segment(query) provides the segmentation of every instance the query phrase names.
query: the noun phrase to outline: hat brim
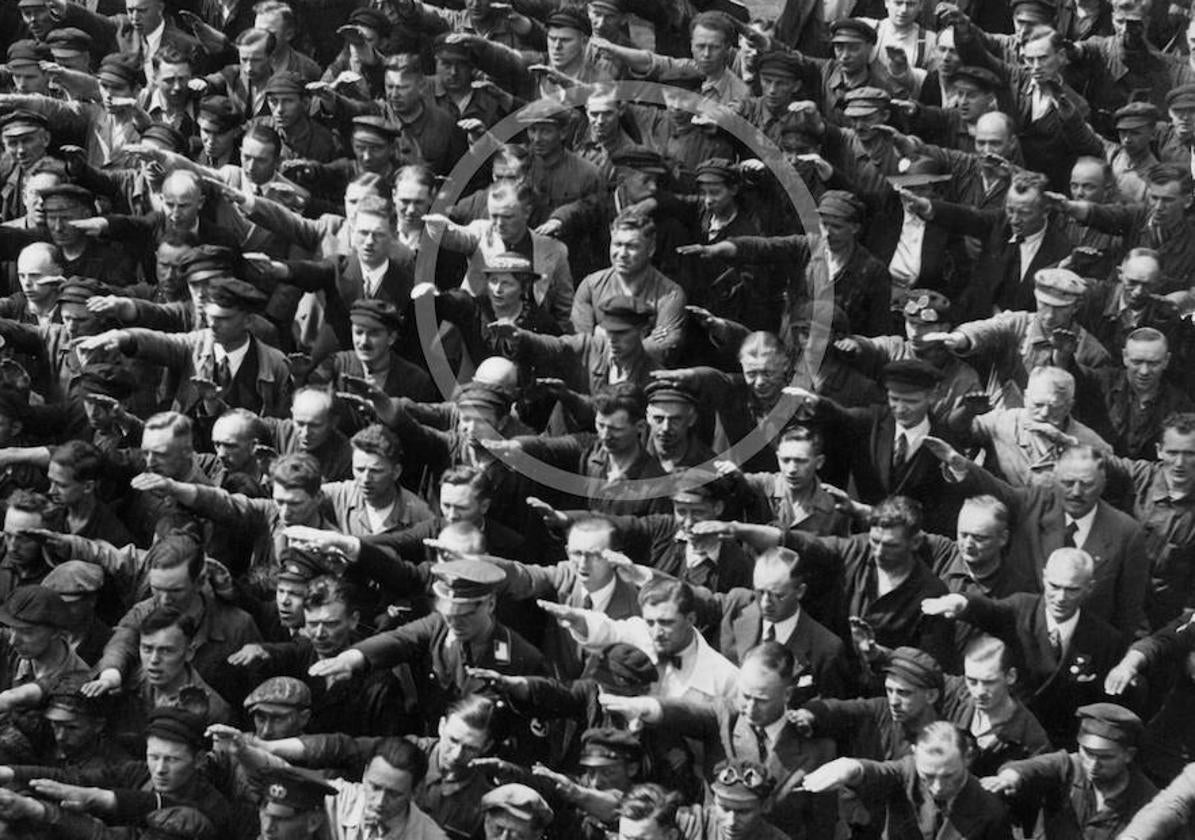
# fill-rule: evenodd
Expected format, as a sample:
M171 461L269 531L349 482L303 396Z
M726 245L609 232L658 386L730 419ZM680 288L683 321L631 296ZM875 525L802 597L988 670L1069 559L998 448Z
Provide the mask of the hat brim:
M952 180L952 175L946 174L914 173L916 174L902 174L885 176L889 183L894 187L904 188L922 186L948 182Z
M8 137L21 136L34 133L39 130L42 130L44 127L35 123L21 122L15 122L0 128L0 137Z
M754 794L747 790L738 786L730 787L715 782L711 786L713 793L719 798L725 801L740 804L752 804L760 802L764 797Z
M856 117L869 116L878 113L883 109L877 106L866 105L866 106L850 104L845 107L843 113L847 117Z
M297 711L305 707L269 700L264 700L245 705L249 714L258 709L280 713L285 713Z
M88 714L80 709L72 709L60 704L56 704L51 701L42 714L42 718L48 721L55 721L62 722L71 721L80 715L86 715Z
M1056 293L1038 289L1034 289L1034 295L1037 302L1055 306L1069 306L1077 303L1077 299L1066 298Z
M1116 130L1138 128L1156 125L1156 120L1139 117L1132 117L1130 118L1123 118L1116 121L1115 126Z
M614 766L631 760L627 758L623 758L606 756L598 756L594 755L588 756L583 755L578 762L579 766L591 767Z

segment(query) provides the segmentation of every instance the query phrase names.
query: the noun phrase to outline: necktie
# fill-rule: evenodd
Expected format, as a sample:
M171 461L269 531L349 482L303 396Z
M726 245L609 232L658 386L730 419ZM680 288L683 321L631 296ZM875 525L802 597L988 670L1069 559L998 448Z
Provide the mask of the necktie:
M908 440L905 432L899 432L897 438L892 460L892 465L895 470L903 467L908 455Z
M1056 659L1057 658L1061 658L1062 652L1062 643L1060 631L1057 627L1049 629L1049 639L1052 651Z
M764 633L764 642L776 642L776 632L774 623L768 623Z
M582 600L582 608L588 610L592 610L594 605L592 597L587 593Z
M759 759L761 763L766 762L768 754L768 736L766 730L760 726L752 726L751 728L755 735L759 753Z
M1077 533L1079 529L1078 523L1076 521L1072 521L1067 525L1065 537L1065 545L1072 547L1079 547L1077 544Z
M231 370L228 356L226 355L218 361L216 368L216 384L222 388L227 388L231 381Z

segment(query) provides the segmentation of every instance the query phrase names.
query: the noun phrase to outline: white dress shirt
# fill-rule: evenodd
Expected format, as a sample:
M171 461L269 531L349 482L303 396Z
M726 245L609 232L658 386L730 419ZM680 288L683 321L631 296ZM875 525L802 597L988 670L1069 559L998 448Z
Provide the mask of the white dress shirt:
M1036 121L1044 118L1055 106L1053 97L1046 95L1035 82L1031 88L1031 95L1032 99L1031 108L1032 120Z
M774 627L775 635L775 641L780 644L786 644L794 632L800 616L800 608L792 616L779 622L774 623L765 619L762 623L762 630L761 639L766 638L769 627Z
M1098 506L1097 505L1081 518L1075 519L1068 514L1065 517L1067 528L1074 522L1077 526L1077 530L1075 534L1075 546L1081 548L1085 543L1091 531Z
M239 348L231 351L227 351L221 346L217 344L213 345L213 349L217 367L227 358L230 379L236 376L240 367L247 355L250 343L247 339Z
M389 268L390 263L389 259L385 259L377 268L369 269L363 263L361 266L365 297L370 298L375 298L377 297L385 275Z
M1040 250L1046 230L1044 225L1039 231L1026 237L1019 245L1020 257L1020 280L1024 280L1028 271L1030 264Z
M154 73L152 60L154 56L160 48L165 28L165 20L163 19L156 29L145 35L145 48L143 56L146 79L148 83L152 85L154 81Z
M897 424L895 428L894 441L894 453L901 436L905 437L907 442L906 461L912 458L930 432L930 423L927 416L917 425L913 427L904 427Z
M1060 623L1056 622L1047 611L1046 614L1047 628L1051 636L1056 629L1060 640L1061 650L1063 654L1067 651L1078 621L1080 611L1076 611L1072 617L1064 622Z
M922 260L922 249L926 228L925 220L905 209L902 226L896 248L889 266L889 270L893 277L904 281L904 285L912 285L919 278Z
M604 613L606 612L612 599L617 581L617 577L611 577L611 580L605 585L597 590L593 591L587 593L592 603L591 609Z

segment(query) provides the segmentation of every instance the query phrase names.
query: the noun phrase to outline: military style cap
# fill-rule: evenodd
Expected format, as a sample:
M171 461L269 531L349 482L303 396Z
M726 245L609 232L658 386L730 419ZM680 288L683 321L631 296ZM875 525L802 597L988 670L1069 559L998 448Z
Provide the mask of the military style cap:
M610 727L588 729L582 736L582 746L579 764L587 767L615 765L624 762L640 761L643 756L643 748L637 736L631 732Z
M513 400L512 396L506 391L484 383L472 382L461 388L455 399L457 407L473 406L495 411L500 416L504 415L510 410Z
M355 301L350 308L350 321L365 326L395 331L400 329L402 322L401 316L397 308L390 302L374 298L366 298Z
M71 56L77 54L90 52L93 42L91 36L77 27L65 27L52 30L47 36L45 40L54 56L63 55Z
M433 586L436 596L455 602L468 602L480 600L493 593L498 585L507 578L504 570L493 563L481 560L469 559L461 559L434 564L431 571L438 580Z
M875 44L877 40L877 34L874 28L861 19L848 18L831 23L831 43L860 43Z
M598 683L604 691L621 696L634 696L644 692L660 678L656 666L642 650L624 643L617 643L604 648L588 658L581 678L591 679Z
M42 585L27 585L16 588L0 608L0 624L11 627L27 627L38 626L60 628L65 628L69 622L66 605L59 593Z
M197 749L202 747L204 742L205 720L198 715L181 708L171 707L158 707L149 712L146 734L173 742L187 744Z
M264 90L266 94L288 95L290 94L302 96L306 94L305 84L302 76L296 72L290 71L278 71L270 78Z
M550 824L554 817L554 813L542 796L532 788L521 784L505 784L490 791L481 798L481 806L483 811L501 810L521 819L527 820L542 828Z
M168 150L180 154L185 154L189 148L189 143L186 137L172 126L162 123L152 123L141 135L141 142L154 141L161 144Z
M1158 109L1150 102L1132 102L1114 112L1115 128L1120 129L1129 129L1155 125L1159 119Z
M954 178L949 168L945 163L929 157L920 157L910 161L900 174L887 176L887 180L895 187L913 187L948 182Z
M609 157L612 165L630 168L642 172L664 175L669 172L664 158L656 151L640 145L631 145L616 152Z
M774 50L762 54L756 58L757 73L761 75L765 72L780 73L796 78L801 76L803 67L800 58L793 53L786 50Z
M145 817L146 829L142 836L147 840L216 840L217 834L214 826L208 817L195 808L184 806L173 806L153 811Z
M301 768L287 766L267 768L259 773L265 795L263 804L265 813L269 815L287 817L300 813L322 810L327 796L335 796L338 791L315 772Z
M139 87L144 80L144 68L138 62L134 56L122 53L112 53L102 59L96 75L101 82L124 85L133 88Z
M506 252L490 258L482 270L483 274L506 274L540 276L530 259L518 253Z
M1195 83L1189 83L1171 89L1166 95L1166 104L1169 109L1176 109L1195 108Z
M563 129L567 127L570 121L570 111L551 100L545 99L539 99L523 108L518 113L518 122L526 126L548 123L553 124Z
M700 163L695 171L697 183L706 182L721 182L730 184L737 183L740 179L740 171L735 163L727 159L721 158L711 158Z
M388 18L381 11L372 8L358 7L347 18L347 24L361 26L372 29L382 38L386 38L391 30L391 24Z
M699 396L691 387L679 381L664 379L657 379L645 387L648 403L659 402L683 402L695 406L699 405Z
M953 85L962 82L969 83L982 90L989 92L998 91L1004 84L997 75L986 68L968 65L957 68L948 78L948 82Z
M7 137L13 137L34 132L40 129L48 129L48 122L45 116L35 112L22 109L17 109L0 117L0 136Z
M1039 19L1045 22L1051 22L1054 18L1055 10L1052 4L1046 0L1011 0L1010 7L1014 14L1019 9L1024 9L1030 12L1036 13Z
M860 87L847 92L843 98L844 102L844 115L849 117L866 116L890 108L891 96L888 92L880 88L872 87Z
M43 580L41 585L63 597L80 597L98 592L104 583L105 574L102 568L95 564L77 560L69 560L53 568Z
M848 221L857 222L863 218L864 206L861 201L849 192L841 190L827 190L822 196L818 204L818 212L820 216L843 219Z
M950 321L951 301L940 293L932 290L919 290L913 289L909 294L902 308L906 321L924 324L937 324Z
M914 647L899 647L890 652L882 670L887 674L903 679L913 685L921 688L942 690L944 686L944 677L940 664L929 654Z
M1079 738L1086 734L1107 739L1129 747L1136 746L1144 730L1142 721L1135 713L1117 704L1101 702L1078 707L1076 714L1080 721L1079 728Z
M1067 269L1057 268L1048 268L1037 271L1034 276L1034 295L1039 302L1057 306L1064 306L1078 303L1086 291L1086 283L1078 274Z
M90 363L84 369L80 378L79 385L84 395L96 395L109 397L120 401L131 395L137 388L138 383L132 373L120 365L108 363Z
M306 583L318 576L334 571L320 554L291 546L287 546L280 554L277 576L279 580L288 580L302 583Z
M250 712L259 707L271 707L275 710L283 712L310 708L313 699L309 688L302 680L291 677L282 676L267 679L254 689L243 702L244 708Z
M574 8L561 8L549 15L546 24L547 28L571 28L582 33L587 37L592 34L591 22L586 14L582 10Z
M637 298L621 295L609 298L598 307L598 324L604 328L622 330L639 328L648 324L655 315L655 310L647 303Z
M211 280L208 287L208 302L224 308L238 309L250 312L257 311L267 303L268 296L263 292L247 282L231 277L218 277Z
M235 274L238 263L238 256L232 249L225 246L207 245L199 245L189 250L180 260L178 264L179 275L189 282L198 282L218 275L231 276Z
M471 64L476 64L476 55L474 49L470 43L457 41L448 37L450 33L442 33L433 40L433 53L436 58L461 61Z
M44 188L39 192L43 201L50 198L65 198L79 203L89 208L93 206L94 197L91 191L77 184L63 183Z
M401 130L398 126L380 116L366 115L352 118L352 130L354 134L361 133L371 134L377 137L385 143L390 143L399 137Z
M11 44L7 51L7 63L10 68L36 67L42 61L51 60L53 56L48 48L30 39L22 39Z
M202 127L206 122L218 133L224 133L240 126L243 122L243 115L227 96L209 96L202 99L199 105L196 121Z
M756 762L743 759L724 759L714 768L712 790L718 799L735 803L748 804L755 803L768 797L775 785L774 781L765 768Z
M91 681L91 675L88 671L79 670L66 672L58 676L46 689L47 699L43 715L46 720L53 721L71 720L80 715L95 718L102 718L106 716L110 703L107 697L88 697L81 692L82 686Z

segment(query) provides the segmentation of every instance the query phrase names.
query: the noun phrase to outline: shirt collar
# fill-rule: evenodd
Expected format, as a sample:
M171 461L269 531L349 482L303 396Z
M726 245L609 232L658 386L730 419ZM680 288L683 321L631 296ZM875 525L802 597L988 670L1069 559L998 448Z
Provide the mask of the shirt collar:
M600 612L605 612L612 599L617 582L617 576L612 576L608 583L597 590L591 592L585 591L591 601L592 605L591 609Z
M246 357L252 340L247 340L238 348L232 351L226 351L220 344L213 344L213 350L217 363L227 358L230 370L235 373L243 362Z
M775 635L775 641L781 644L785 644L791 637L795 630L801 614L799 606L798 610L790 617L782 621L773 623L769 622L765 619L763 623L763 628L765 633L769 624L774 627Z
M159 24L157 28L145 36L147 44L150 50L151 54L157 51L160 46L164 34L165 26L165 18Z
M1079 526L1080 530L1089 530L1093 522L1098 509L1098 505L1096 505L1086 514L1079 518L1075 518L1066 513L1065 518L1067 524L1075 523Z

